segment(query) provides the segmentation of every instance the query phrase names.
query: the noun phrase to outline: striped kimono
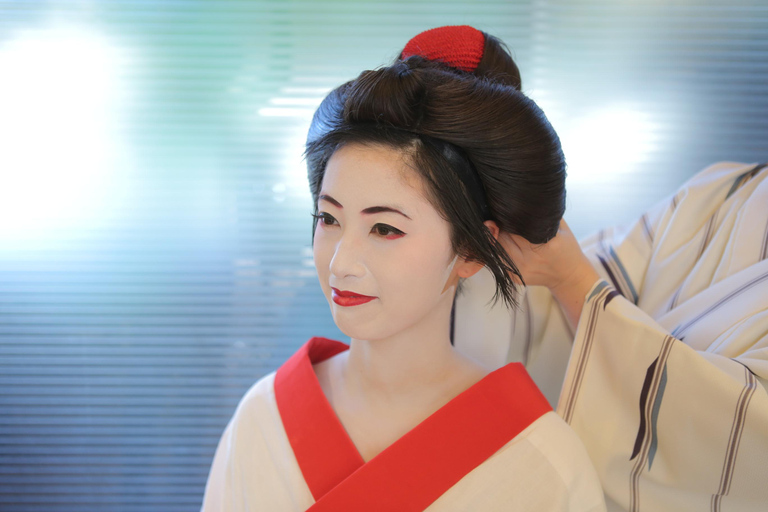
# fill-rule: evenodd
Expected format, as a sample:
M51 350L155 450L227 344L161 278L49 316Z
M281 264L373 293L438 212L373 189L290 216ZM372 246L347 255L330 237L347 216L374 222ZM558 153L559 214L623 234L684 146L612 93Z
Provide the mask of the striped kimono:
M602 277L588 294L575 334L547 289L532 286L523 292L518 311L486 305L493 292L493 280L485 272L468 281L456 305L454 335L457 347L490 366L521 360L559 414L582 438L601 478L609 510L668 512L691 511L768 511L768 234L768 167L723 162L709 167L691 179L670 198L656 206L627 228L603 230L581 244Z

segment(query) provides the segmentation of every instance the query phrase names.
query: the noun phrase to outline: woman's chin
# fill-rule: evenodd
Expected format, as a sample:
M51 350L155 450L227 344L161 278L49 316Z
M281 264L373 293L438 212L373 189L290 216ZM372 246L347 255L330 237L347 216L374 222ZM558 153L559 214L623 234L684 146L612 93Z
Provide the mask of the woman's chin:
M364 339L370 339L370 334L372 334L369 329L362 328L358 325L350 325L350 322L340 321L335 318L335 323L338 328L343 334L351 339L363 340Z
M374 325L369 322L365 322L351 317L345 318L345 312L336 313L334 310L333 314L334 322L340 331L350 338L358 340L375 340L385 337L390 334L387 329Z

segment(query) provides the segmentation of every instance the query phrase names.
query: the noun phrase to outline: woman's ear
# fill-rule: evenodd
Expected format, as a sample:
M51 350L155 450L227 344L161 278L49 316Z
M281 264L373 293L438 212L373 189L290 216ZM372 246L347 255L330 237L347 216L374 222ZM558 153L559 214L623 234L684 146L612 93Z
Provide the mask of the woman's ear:
M468 278L480 271L484 266L483 264L478 262L467 260L461 258L457 261L456 268L456 272L459 278Z
M494 239L498 239L499 234L500 230L497 224L492 220L487 220L483 222L485 223L484 224L488 229L491 233L494 238Z
M459 258L456 267L457 275L461 278L468 278L480 271L484 266L483 264L475 261ZM500 230L495 222L491 220L488 220L483 223L488 229L494 238L494 239L498 239Z

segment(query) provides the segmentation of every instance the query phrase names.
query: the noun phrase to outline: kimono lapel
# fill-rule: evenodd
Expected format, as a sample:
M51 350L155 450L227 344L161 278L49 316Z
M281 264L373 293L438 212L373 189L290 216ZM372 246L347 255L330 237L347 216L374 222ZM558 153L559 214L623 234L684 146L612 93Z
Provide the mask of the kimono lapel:
M451 401L367 463L364 462L322 392L311 365L348 348L344 344L321 338L314 338L277 372L275 383L276 398L284 425L300 467L316 501L308 510L312 512L327 512L343 510L378 510L421 511L551 408L521 364L513 363L493 372Z
M357 469L365 463L325 396L311 364L320 362L348 349L348 345L331 339L313 337L276 371L274 387L276 402L286 433L307 485L316 501Z

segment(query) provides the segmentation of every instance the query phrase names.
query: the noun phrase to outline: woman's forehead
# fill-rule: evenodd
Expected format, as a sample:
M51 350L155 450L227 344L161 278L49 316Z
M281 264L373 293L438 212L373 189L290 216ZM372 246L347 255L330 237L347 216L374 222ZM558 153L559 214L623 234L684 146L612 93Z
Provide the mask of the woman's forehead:
M420 209L429 204L425 197L423 180L412 167L404 151L381 145L372 145L355 143L346 145L334 152L327 165L321 189L321 195L330 195L343 204L345 200L358 206L372 201L390 204L399 204L405 208L409 207ZM366 204L362 207L372 206Z

